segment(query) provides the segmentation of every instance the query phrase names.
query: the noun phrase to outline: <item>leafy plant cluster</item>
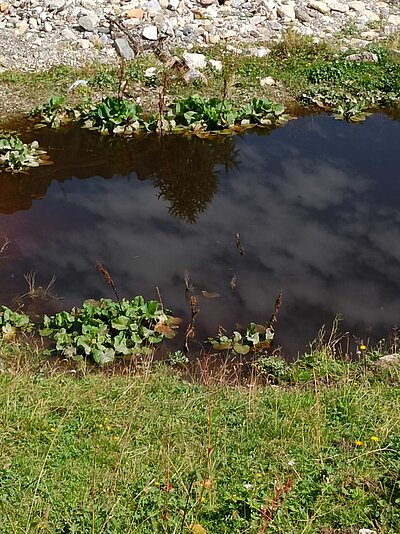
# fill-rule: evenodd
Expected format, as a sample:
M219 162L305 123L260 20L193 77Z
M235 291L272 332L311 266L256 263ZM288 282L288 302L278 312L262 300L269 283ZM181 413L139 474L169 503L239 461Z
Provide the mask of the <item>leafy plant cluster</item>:
M161 308L158 302L150 300L146 302L140 295L130 301L125 299L118 302L107 299L102 299L98 302L89 300L84 302L81 308L74 308L69 312L63 311L51 317L44 316L44 326L40 332L40 336L51 336L56 342L55 348L65 356L77 360L81 360L85 357L90 356L100 365L112 362L118 357L149 355L152 350L152 346L159 343L165 338L172 338L175 334L176 321L169 311Z
M232 350L234 353L243 355L247 354L251 351L256 352L269 347L274 337L274 333L272 329L263 325L252 323L250 323L243 334L235 330L230 337L221 332L214 338L209 338L208 340L212 345L215 350Z
M215 98L204 98L198 95L193 95L187 98L176 101L161 116L154 114L149 117L145 117L142 108L137 104L129 100L113 96L105 98L94 106L85 106L75 110L63 106L63 100L57 97L53 97L48 104L39 107L32 111L31 115L39 120L39 125L48 125L56 127L65 122L72 120L79 120L83 122L83 127L98 131L104 135L115 135L128 137L140 131L154 132L161 127L165 132L178 132L189 129L196 131L220 131L243 126L257 125L264 126L279 125L285 123L290 117L284 113L285 106L264 98L259 99L255 98L249 103L239 108L235 107L232 101Z
M36 107L29 113L31 117L39 120L35 127L49 126L53 128L57 128L66 123L71 121L74 115L73 110L65 105L66 101L65 96L52 96L47 103Z
M37 141L33 141L32 143L24 143L22 140L15 136L9 135L0 136L0 169L4 169L5 171L14 173L23 172L32 167L37 167L40 165L45 165L52 164L44 150L40 149Z
M300 101L306 104L316 105L321 108L332 110L337 118L355 122L363 121L368 115L366 110L378 107L396 107L400 102L400 64L390 58L386 50L379 48L374 48L370 50L378 56L378 63L347 60L345 56L338 57L330 61L324 61L316 64L309 68L307 76L308 81L311 85L309 89L300 95Z
M32 328L32 324L29 318L26 314L13 311L9 308L3 305L0 310L0 329L1 335L4 339L9 340L13 340L18 332L29 332Z
M82 118L84 122L83 127L93 130L97 130L104 135L114 135L129 136L143 128L142 109L140 106L128 100L115 97L107 97L93 108L82 114Z

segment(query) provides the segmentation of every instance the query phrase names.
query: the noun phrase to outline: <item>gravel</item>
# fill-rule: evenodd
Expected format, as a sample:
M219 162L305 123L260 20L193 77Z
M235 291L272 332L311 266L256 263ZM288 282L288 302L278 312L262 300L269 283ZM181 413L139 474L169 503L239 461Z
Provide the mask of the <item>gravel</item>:
M347 43L349 47L362 47L373 41L379 40L400 29L400 2L370 1L351 0L133 0L17 0L12 2L0 1L0 71L13 70L34 71L46 69L54 65L80 66L86 63L95 61L105 63L115 62L119 54L131 60L141 48L161 42L171 47L177 45L189 51L195 47L226 43L236 49L253 47L255 56L259 54L259 45L264 44L262 50L268 50L268 42L279 40L284 31L291 28L304 35L311 35L316 42L327 37L335 37L342 29L345 36L347 28L352 28L351 37L347 29Z

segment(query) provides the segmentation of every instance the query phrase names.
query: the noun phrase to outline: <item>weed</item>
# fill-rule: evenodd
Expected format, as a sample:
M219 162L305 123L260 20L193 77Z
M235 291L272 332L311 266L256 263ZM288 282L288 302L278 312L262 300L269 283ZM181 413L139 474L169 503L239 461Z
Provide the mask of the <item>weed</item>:
M116 97L106 97L92 109L83 113L82 118L84 122L83 127L93 130L97 130L103 135L110 135L112 134L126 136L132 135L132 133L140 129L140 114L142 111L141 107L130 101Z
M55 348L65 356L80 361L85 357L92 357L94 361L100 365L112 362L118 357L133 357L151 354L153 346L161 342L165 338L174 338L174 319L168 310L161 309L156 301L145 302L141 295L130 301L123 299L117 303L107 299L102 299L98 302L94 301L85 301L81 309L73 308L70 313L65 311L59 313L52 317L45 316L43 328L39 335L52 337L56 343Z
M7 340L14 340L18 332L29 332L32 328L32 324L29 318L26 314L13 311L6 306L2 306L0 310L0 336Z
M52 163L47 156L45 151L39 148L39 145L37 141L27 144L22 141L18 137L9 135L0 137L0 168L3 168L5 171L15 173L23 173L27 171L27 169L41 165L48 165Z
M269 347L274 337L274 333L272 328L262 325L258 325L254 323L250 323L247 327L245 333L242 334L235 330L231 336L227 336L225 332L219 332L215 338L209 338L208 340L216 350L231 350L237 354L245 355L251 351L259 351Z

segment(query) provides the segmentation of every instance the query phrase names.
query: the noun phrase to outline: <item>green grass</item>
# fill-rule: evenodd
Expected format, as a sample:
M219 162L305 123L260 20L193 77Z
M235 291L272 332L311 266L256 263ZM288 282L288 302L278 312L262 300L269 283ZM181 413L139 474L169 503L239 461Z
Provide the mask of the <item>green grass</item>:
M246 385L233 387L207 379L205 383L191 382L163 367L155 367L135 373L99 372L90 374L81 370L75 373L46 365L40 361L40 352L31 347L2 341L0 348L0 533L42 532L59 533L159 533L204 532L194 525L200 525L209 533L259 533L265 525L259 510L270 505L281 484L287 486L265 531L289 534L306 533L358 533L359 528L370 528L384 534L400 532L400 392L398 371L382 374L356 364L335 362L330 351L306 357L306 364L314 377L303 385L273 387L264 385L252 377Z

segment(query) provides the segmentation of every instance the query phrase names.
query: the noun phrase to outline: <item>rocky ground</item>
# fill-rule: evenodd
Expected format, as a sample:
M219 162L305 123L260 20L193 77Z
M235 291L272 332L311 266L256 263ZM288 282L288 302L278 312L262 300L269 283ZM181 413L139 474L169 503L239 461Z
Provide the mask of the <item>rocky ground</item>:
M323 0L91 0L18 0L0 2L0 72L10 69L36 71L60 64L78 66L93 60L107 63L116 61L118 54L131 60L139 50L161 42L168 46L178 45L187 50L197 47L224 43L240 52L240 44L264 43L264 47L253 52L258 55L268 53L265 43L279 39L284 31L291 28L304 35L310 35L316 40L342 36L344 44L354 47L364 46L400 29L400 3L396 1Z

